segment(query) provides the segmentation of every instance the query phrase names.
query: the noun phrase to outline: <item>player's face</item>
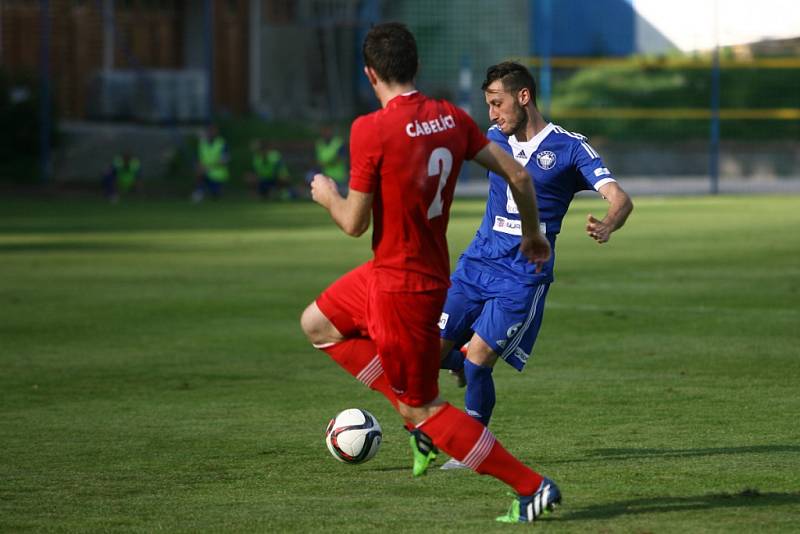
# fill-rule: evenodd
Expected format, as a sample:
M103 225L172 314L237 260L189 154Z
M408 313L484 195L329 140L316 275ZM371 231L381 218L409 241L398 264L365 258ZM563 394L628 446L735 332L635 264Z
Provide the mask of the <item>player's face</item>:
M485 94L485 99L488 106L490 120L499 127L503 134L510 135L517 133L525 127L527 123L527 116L523 107L518 101L517 95L506 91L501 80L496 80L487 87Z

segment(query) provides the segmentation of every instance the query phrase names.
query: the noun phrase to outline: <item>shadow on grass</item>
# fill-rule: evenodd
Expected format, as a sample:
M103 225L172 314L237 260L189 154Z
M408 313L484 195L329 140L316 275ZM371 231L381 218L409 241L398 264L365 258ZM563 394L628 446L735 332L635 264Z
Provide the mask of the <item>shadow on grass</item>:
M51 234L77 233L86 232L107 234L158 231L210 231L326 228L335 228L325 210L309 201L298 201L275 203L260 203L244 199L233 199L229 201L211 202L195 205L185 201L141 201L123 205L113 206L99 200L76 202L44 202L28 201L17 207L0 199L0 235Z
M679 497L659 497L627 500L613 503L591 506L572 512L568 512L555 516L550 520L563 521L578 521L583 520L606 519L627 515L670 512L679 512L725 508L761 506L772 506L795 505L800 504L800 493L761 493L757 490L747 489L738 493L732 494L725 493L695 496Z
M45 252L103 252L140 251L149 250L151 247L135 244L124 244L109 242L91 242L69 241L40 241L38 242L4 243L0 243L0 252L10 253Z
M588 453L588 458L575 459L547 462L551 464L564 464L584 462L595 462L599 460L625 460L649 458L672 458L699 457L717 455L760 454L781 452L800 453L800 445L764 445L760 446L730 447L685 449L646 449L618 448L596 449ZM375 469L379 471L397 471L410 469L410 466L392 466Z
M757 445L755 446L726 447L681 449L643 448L610 448L596 449L587 453L587 457L555 461L550 463L557 464L563 464L593 462L600 460L606 460L611 461L616 460L623 461L637 459L705 457L706 456L752 454L764 454L785 452L790 453L800 453L800 445Z
M783 452L800 453L800 445L756 445L755 446L725 447L680 449L642 448L613 448L595 449L589 453L593 460L599 459L610 460L621 460L651 458L671 458L698 457L720 455L757 454Z
M0 237L7 235L78 233L85 232L110 234L134 232L170 231L291 230L317 229L337 231L326 211L309 200L267 203L241 197L194 205L185 200L141 200L119 205L111 205L100 199L72 202L27 200L20 203L0 199ZM472 220L477 228L485 208L485 203L460 202L450 215L451 220Z

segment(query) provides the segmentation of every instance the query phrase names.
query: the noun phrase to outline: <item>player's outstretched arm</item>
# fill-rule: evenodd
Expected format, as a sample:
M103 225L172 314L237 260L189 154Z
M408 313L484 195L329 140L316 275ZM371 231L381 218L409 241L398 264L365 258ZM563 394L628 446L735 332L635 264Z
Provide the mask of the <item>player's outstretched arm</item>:
M539 232L539 220L538 211L532 179L526 169L497 144L490 142L475 156L474 160L485 168L503 177L509 185L512 195L517 206L521 217L522 235L520 250L530 261L537 264L537 271L550 257L551 252L548 240Z
M351 189L346 198L342 197L338 191L335 181L323 174L316 174L311 183L311 194L313 200L328 210L335 223L348 235L355 237L362 235L368 228L370 223L373 194L361 192Z
M609 207L606 216L601 220L596 219L592 214L588 214L586 229L587 234L596 241L601 244L606 242L610 239L611 233L617 230L623 226L633 209L633 204L628 194L615 182L610 182L599 188L600 194L608 201Z

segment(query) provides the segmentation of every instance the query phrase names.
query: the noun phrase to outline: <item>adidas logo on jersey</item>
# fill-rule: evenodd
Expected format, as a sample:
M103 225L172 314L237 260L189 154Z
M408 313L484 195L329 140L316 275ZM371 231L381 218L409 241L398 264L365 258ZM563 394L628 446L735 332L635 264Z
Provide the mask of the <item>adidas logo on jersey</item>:
M516 154L516 158L521 159L526 159L527 157L525 151L523 150L525 149L521 150Z

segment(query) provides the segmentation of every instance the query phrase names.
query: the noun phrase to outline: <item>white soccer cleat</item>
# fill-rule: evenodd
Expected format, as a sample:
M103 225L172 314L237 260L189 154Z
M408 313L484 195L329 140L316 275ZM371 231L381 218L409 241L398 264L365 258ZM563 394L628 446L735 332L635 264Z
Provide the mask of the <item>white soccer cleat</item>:
M461 462L454 458L451 458L444 464L439 468L442 470L471 469L467 465Z

